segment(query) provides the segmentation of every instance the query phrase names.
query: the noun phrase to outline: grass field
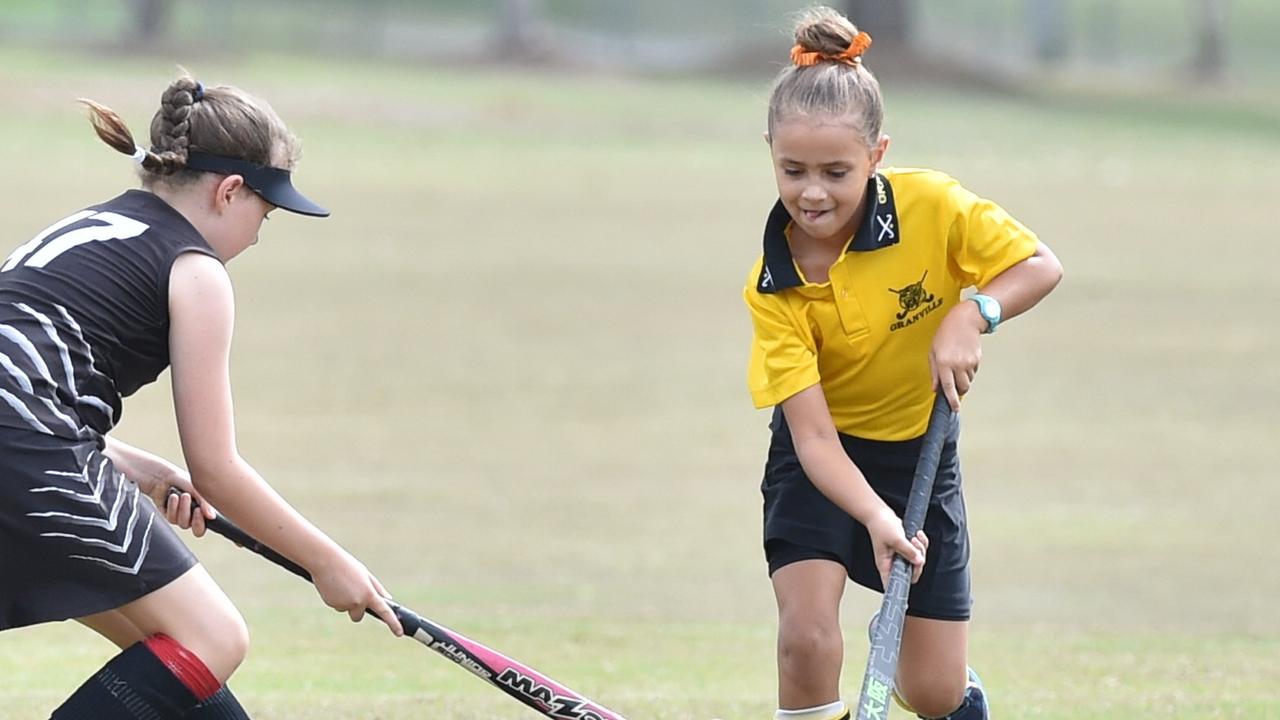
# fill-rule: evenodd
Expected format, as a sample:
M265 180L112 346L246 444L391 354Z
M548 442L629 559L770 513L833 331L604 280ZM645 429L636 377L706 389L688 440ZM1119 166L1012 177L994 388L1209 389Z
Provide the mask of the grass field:
M255 58L183 61L206 81L231 80L272 100L307 145L298 184L335 212L326 222L275 215L257 248L231 266L240 305L234 367L241 451L296 505L358 554L408 606L538 668L636 720L769 718L774 706L773 605L759 546L759 484L768 418L751 410L743 379L750 328L739 294L774 193L761 133L766 80L665 81ZM1068 279L1046 304L986 341L982 377L965 405L964 455L975 552L976 611L971 651L1001 719L1280 718L1280 634L1276 468L1280 397L1276 214L1280 168L1280 126L1128 106L1106 111L936 90L887 88L893 163L944 168L1032 225L1063 259ZM232 685L257 719L531 718L535 715L423 648L329 613L306 585L213 536L192 544L250 621L255 647ZM55 219L131 184L129 162L97 141L72 99L86 95L116 107L141 131L173 69L170 60L93 58L0 49L1 238L13 248ZM114 651L83 629L64 624L0 634L0 718L41 718ZM178 458L169 395L162 381L127 403L122 438ZM846 696L858 693L871 593L849 590Z

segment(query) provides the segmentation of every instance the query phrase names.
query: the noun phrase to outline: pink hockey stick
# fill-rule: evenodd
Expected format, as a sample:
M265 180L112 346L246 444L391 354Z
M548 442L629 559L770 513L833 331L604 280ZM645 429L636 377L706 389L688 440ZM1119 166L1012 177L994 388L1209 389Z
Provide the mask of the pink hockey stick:
M547 717L562 720L626 720L623 716L598 704L527 666L466 637L422 617L405 606L388 601L407 634L520 702ZM260 555L306 580L312 581L308 571L250 536L231 522L220 517L206 522L207 528Z

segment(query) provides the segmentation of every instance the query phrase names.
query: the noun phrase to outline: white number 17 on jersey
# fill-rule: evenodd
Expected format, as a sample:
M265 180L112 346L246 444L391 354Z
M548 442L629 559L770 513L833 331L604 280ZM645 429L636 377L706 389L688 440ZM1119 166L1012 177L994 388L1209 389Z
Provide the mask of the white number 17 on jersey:
M67 250L89 242L135 238L145 232L149 226L136 220L111 212L97 212L86 210L72 215L48 227L34 238L17 249L0 268L0 272L6 272L20 266L41 268ZM85 219L98 221L105 224L85 226L58 234L64 228Z

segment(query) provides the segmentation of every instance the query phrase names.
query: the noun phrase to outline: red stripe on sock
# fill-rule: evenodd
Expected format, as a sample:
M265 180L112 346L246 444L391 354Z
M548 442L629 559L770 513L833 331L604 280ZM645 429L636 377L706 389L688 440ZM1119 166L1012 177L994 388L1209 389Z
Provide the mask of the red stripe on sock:
M221 684L202 661L193 653L175 640L164 634L156 634L145 639L144 644L170 671L176 678L196 696L199 702L205 701L219 690Z

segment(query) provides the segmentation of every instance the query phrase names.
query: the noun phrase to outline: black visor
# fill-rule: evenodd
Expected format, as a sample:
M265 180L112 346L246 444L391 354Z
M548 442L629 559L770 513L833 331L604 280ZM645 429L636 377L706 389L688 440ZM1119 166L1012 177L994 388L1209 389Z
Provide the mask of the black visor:
M304 215L319 217L329 217L329 211L303 196L291 183L291 171L257 164L244 160L194 151L189 153L186 164L187 169L230 175L242 175L246 184L267 202L284 210Z

